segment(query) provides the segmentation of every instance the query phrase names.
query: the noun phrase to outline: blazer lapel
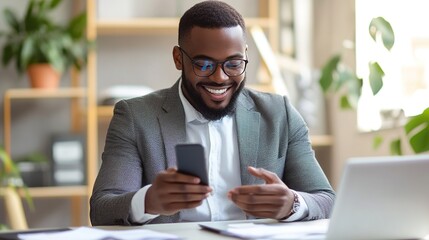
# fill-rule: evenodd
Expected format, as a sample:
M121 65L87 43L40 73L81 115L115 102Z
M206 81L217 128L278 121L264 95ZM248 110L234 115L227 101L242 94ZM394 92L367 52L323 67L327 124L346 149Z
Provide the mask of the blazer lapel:
M242 185L247 185L255 183L255 178L249 174L247 170L247 166L251 166L256 167L256 163L258 154L259 142L260 114L256 112L252 111L253 104L248 101L246 94L241 94L237 105L236 116L237 135L238 141L239 155L240 153L241 179Z
M176 165L175 145L179 143L184 143L186 139L185 116L178 92L178 86L179 81L177 81L170 90L166 97L165 101L162 107L163 111L158 117L162 134L162 137L165 145L165 149L167 160L167 167L172 167Z

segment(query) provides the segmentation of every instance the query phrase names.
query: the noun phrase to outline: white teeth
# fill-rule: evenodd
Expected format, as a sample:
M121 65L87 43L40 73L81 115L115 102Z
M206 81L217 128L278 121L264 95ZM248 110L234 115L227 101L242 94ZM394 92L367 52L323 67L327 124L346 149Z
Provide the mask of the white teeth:
M219 89L213 89L205 87L206 90L213 94L215 94L219 95L225 93L227 90L227 88Z

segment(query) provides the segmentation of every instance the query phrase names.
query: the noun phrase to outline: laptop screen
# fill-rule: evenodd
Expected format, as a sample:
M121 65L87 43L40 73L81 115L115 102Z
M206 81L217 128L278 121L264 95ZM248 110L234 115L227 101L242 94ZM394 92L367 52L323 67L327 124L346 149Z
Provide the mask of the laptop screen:
M429 155L413 155L407 156L365 157L349 159L344 170L330 222L327 235L329 239L345 238L350 239L401 239L420 238L429 234Z

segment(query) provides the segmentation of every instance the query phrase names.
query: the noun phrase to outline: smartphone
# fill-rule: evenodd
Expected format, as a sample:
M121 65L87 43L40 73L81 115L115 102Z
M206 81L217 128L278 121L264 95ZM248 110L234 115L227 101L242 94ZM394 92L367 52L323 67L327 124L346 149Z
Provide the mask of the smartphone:
M209 185L204 149L201 144L179 144L175 146L177 162L178 171L182 173L198 177L201 179L200 184Z

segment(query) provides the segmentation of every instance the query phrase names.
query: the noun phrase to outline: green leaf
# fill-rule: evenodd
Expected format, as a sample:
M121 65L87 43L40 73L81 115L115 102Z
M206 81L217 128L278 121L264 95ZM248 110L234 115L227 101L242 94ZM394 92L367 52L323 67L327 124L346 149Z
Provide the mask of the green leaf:
M341 109L353 109L352 105L350 103L347 95L343 95L342 97L341 95L340 101L340 105Z
M42 45L41 49L44 55L47 59L47 62L51 64L56 70L62 73L65 69L65 63L66 59L64 57L62 53L62 49L58 45L61 44L57 42L61 40L57 38L55 39L50 39L47 43Z
M322 73L320 79L319 78L319 83L322 88L323 92L327 92L329 88L330 88L334 78L334 74L337 68L337 66L341 59L341 56L338 54L332 57L322 69Z
M379 35L380 33L384 47L389 50L393 47L395 40L394 32L389 22L387 21L382 17L376 17L378 18L373 18L369 26L369 32L373 40L376 41L378 33Z
M31 60L32 55L33 57L34 51L34 40L33 36L29 36L24 40L20 58L21 59L20 63L22 68L25 69L26 69Z
M429 151L429 108L426 108L422 113L411 118L408 121L404 127L405 131L409 138L409 142L412 148L415 153L419 153Z
M345 85L349 85L351 81L355 81L353 80L357 77L356 76L353 71L348 68L342 68L340 71L337 67L337 81L335 81L332 83L334 86L334 91L338 91L341 87Z
M420 153L424 152L429 151L429 125L427 124L423 129L414 135L409 139L410 144L412 148L415 153Z
M390 151L391 155L402 155L401 142L401 140L399 139L395 139L397 140L393 140L390 144Z
M358 105L358 101L359 101L361 95L362 89L363 80L360 78L358 78L354 73L347 84L348 92L348 99L351 106L356 109Z
M22 60L21 56L24 43L22 42L20 42L16 47L16 52L15 57L16 59L15 64L16 62L16 67L19 73L21 73L25 72L26 69L24 68L27 67L22 64Z
M31 28L30 26L33 25L35 25L34 21L35 21L33 14L35 2L34 1L30 1L29 5L28 5L26 13L24 18L25 28L27 30Z
M21 63L21 59L20 54L22 50L22 43L17 46L16 45L15 59L16 59L15 63L17 70L19 73L23 73L26 69L24 69Z
M42 14L42 12L45 13L49 8L49 3L45 0L40 0L38 1L39 5L39 10Z
M48 7L49 5L49 9L54 9L63 1L61 0L53 0L49 3Z
M5 9L3 13L5 19L11 29L14 30L15 33L19 33L21 29L21 27L18 19L16 15L13 11L9 9Z
M69 33L73 40L80 39L84 36L86 28L87 17L86 12L83 12L72 19L69 24L66 30Z
M429 107L428 107L420 114L412 117L408 120L404 127L406 134L410 134L413 130L418 128L429 123Z
M0 168L0 186L6 186L14 188L12 189L20 188L24 190L25 194L26 201L29 206L30 210L34 210L34 204L27 188L23 182L19 171L14 162L9 155L4 149L0 148L0 163L3 163L4 168Z
M3 48L2 63L5 66L7 66L13 58L15 54L14 51L14 47L13 43L8 43L10 44L6 44Z
M19 172L16 166L13 161L10 157L8 153L4 150L0 148L0 162L2 163L3 167L4 168L0 168L1 172L0 173L0 186L6 185L7 186L12 186L14 185L10 185L14 183L13 181L8 181L10 177L11 178L15 178L19 177L20 178ZM5 183L4 180L8 180Z
M378 63L376 62L370 62L369 65L369 70L370 72L369 77L370 85L374 96L375 95L381 90L381 89L383 85L383 81L382 79L384 76L385 75L382 69Z
M1 168L2 172L2 174L8 174L13 173L14 169L15 171L16 169L10 157L6 152L5 150L1 149L0 150L0 161L4 167L5 168ZM1 185L1 181L0 183Z
M378 135L375 138L374 136L373 143L373 149L378 149L380 147L384 140L382 136Z

